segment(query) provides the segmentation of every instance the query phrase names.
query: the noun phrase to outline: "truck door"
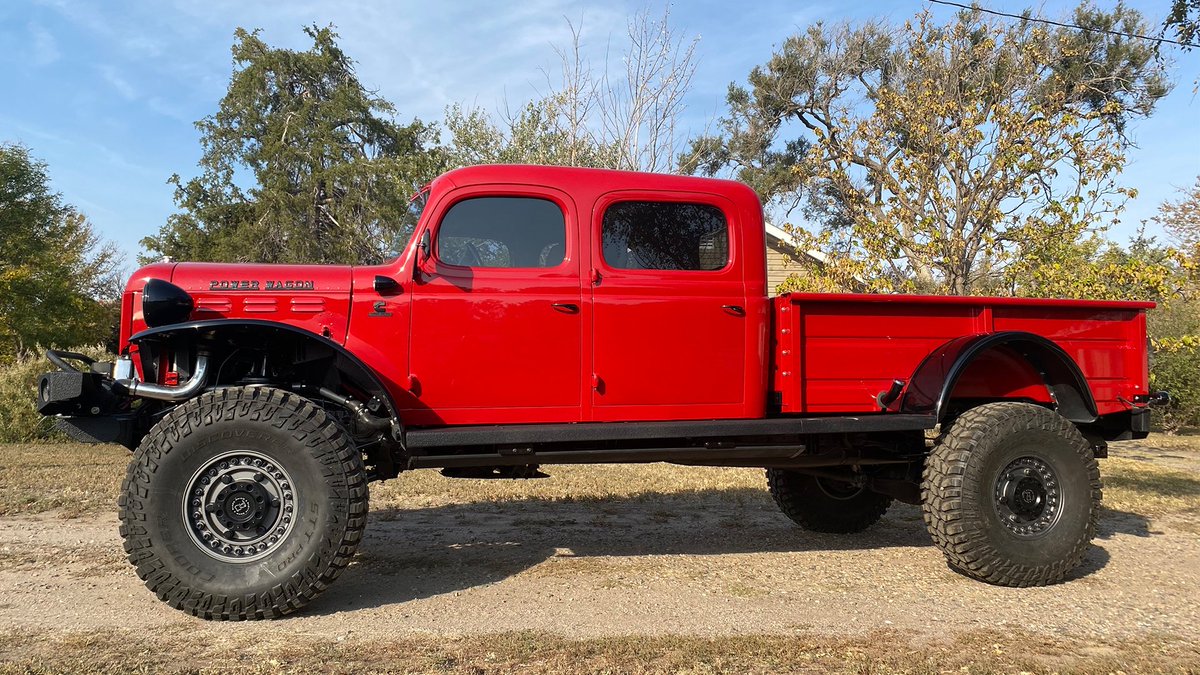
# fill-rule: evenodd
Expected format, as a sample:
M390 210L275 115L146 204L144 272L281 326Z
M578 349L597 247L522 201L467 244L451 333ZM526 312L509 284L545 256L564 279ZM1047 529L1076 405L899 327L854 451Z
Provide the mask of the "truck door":
M582 346L583 324L577 218L572 201L562 192L537 188L495 188L483 186L452 191L435 206L428 237L429 255L419 265L413 294L410 353L411 385L421 408L408 414L411 424L580 421L582 412L583 380Z
M601 197L591 217L590 275L593 306L592 394L593 418L599 420L699 419L744 416L747 333L746 290L731 222L732 204L720 197L695 193L617 192Z

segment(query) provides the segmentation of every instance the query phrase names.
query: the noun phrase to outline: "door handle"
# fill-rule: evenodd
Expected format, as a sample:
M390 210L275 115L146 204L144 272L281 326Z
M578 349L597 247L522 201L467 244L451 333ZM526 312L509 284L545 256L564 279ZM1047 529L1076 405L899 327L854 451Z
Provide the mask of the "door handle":
M579 305L572 303L565 303L558 302L552 303L552 307L559 312L570 314L574 314L579 312Z
M743 306L729 304L721 306L724 310L738 316L745 316L746 312Z

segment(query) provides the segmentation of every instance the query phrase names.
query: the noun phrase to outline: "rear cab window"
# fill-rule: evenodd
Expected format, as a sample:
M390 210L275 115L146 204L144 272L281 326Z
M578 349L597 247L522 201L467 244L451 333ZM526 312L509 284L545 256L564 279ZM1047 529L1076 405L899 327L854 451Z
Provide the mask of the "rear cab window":
M612 203L605 209L601 224L602 257L606 265L614 269L701 272L723 271L730 263L730 227L723 211L712 204L668 201L632 200Z

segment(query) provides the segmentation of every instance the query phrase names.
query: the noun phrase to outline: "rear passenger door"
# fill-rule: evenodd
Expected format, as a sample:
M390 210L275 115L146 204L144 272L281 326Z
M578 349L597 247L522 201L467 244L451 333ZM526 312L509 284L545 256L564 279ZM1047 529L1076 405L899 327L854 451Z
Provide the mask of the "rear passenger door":
M591 218L590 276L593 307L592 396L594 420L653 420L734 417L744 415L747 342L746 290L731 222L734 209L728 201L712 194L641 192L612 192L599 200Z

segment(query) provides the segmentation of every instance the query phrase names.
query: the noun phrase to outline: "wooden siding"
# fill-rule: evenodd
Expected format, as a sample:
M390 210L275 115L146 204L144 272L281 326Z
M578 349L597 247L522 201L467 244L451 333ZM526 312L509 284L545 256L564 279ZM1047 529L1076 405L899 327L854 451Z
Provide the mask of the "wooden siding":
M781 284L793 273L799 274L802 269L791 257L794 251L794 247L768 235L767 240L767 252L766 256L768 296L773 297L777 295L777 287Z

